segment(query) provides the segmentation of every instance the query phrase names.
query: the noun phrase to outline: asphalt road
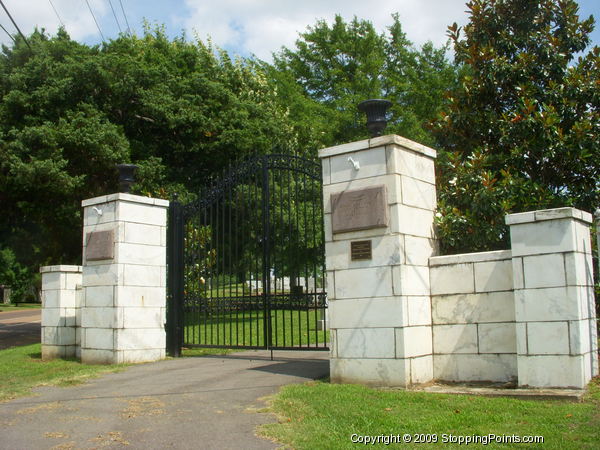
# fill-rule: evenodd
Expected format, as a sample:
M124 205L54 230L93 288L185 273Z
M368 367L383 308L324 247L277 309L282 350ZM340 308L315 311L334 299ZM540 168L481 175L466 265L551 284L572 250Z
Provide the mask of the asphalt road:
M255 436L257 426L277 420L272 414L257 412L265 406L263 397L276 393L281 386L292 383L299 383L329 375L328 352L275 352L273 362L266 351L236 353L232 355L174 359L134 366L121 373L109 374L82 385L67 388L47 387L38 389L34 397L23 398L0 404L0 449L89 449L93 448L158 449L273 449L279 445Z
M41 342L41 309L33 309L29 310L9 311L0 312L0 350L15 346L27 345Z

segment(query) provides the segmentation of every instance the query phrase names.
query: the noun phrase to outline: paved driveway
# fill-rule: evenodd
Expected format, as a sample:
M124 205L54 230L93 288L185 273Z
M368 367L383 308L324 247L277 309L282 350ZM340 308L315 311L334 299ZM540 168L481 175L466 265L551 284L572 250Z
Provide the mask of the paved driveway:
M256 437L254 433L258 425L276 421L275 416L255 411L264 407L263 397L277 392L280 386L320 378L328 374L328 352L274 352L275 361L271 361L268 352L242 352L227 356L172 359L155 363L134 366L120 373L106 375L82 385L68 388L43 388L37 391L38 395L0 404L0 449L76 449L85 448L171 449L277 449L277 444Z
M0 312L0 350L15 346L26 345L41 342L41 309L32 309L30 310L8 311Z

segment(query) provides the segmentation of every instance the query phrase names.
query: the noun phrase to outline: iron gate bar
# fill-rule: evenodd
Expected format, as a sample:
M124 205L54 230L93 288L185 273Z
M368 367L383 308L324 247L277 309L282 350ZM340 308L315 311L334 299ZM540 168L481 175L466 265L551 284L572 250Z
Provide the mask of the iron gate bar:
M270 211L268 202L270 195L268 166L263 164L261 173L262 175L262 205L263 227L263 235L262 239L263 249L263 268L262 272L263 282L263 306L264 310L263 317L263 325L264 341L268 349L272 346L270 327L270 281L271 277L270 270Z
M295 189L295 184L294 184L291 176L291 172L288 172L288 181L289 195L288 199L290 203L290 212L292 209L292 199L295 197L292 197L292 187L293 183ZM293 220L295 220L296 229L298 229L298 225L297 221L299 215L295 214ZM292 224L290 220L289 230L291 237L292 233ZM300 324L300 318L299 316L297 321L298 327ZM294 323L292 319L291 326L294 331ZM292 331L291 337L293 342L294 333ZM293 309L290 314L293 318ZM299 330L299 336L302 334ZM291 284L290 287L291 289Z
M168 288L167 329L167 349L170 355L176 357L181 356L181 345L183 342L183 331L184 327L183 320L183 284L184 276L183 267L184 251L183 228L183 213L181 205L175 197L169 208L168 257L168 275L167 284Z

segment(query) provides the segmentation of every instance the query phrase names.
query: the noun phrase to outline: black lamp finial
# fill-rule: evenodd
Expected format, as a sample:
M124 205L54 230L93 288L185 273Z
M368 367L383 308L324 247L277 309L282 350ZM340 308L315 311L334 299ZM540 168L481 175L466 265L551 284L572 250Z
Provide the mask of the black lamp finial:
M135 178L134 173L138 166L134 164L116 164L119 172L119 180L120 192L125 193L129 193L132 185L135 183Z
M371 134L371 137L375 137L380 136L387 125L386 113L388 108L393 105L390 101L382 99L370 99L362 102L358 105L358 109L366 113L367 119L367 128Z

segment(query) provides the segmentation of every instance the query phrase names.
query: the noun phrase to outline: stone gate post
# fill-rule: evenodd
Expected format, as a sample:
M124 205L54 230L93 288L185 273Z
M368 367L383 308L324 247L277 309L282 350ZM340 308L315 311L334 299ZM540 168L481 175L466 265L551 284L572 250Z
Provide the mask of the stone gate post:
M389 135L319 150L319 156L322 160L327 283L329 305L331 352L330 372L332 382L354 382L377 385L402 386L430 381L433 376L431 312L428 259L435 251L433 224L436 202L434 160L437 154L434 150L396 135Z
M164 328L166 300L166 230L168 201L122 193L84 200L83 267L82 282L84 290L81 324L81 358L83 363L118 363L151 361L164 358L166 345Z
M42 359L47 360L58 358L70 358L80 356L78 351L80 342L79 328L81 299L82 266L62 265L44 266L40 268L42 279L42 322L41 337Z
M594 214L596 217L596 245L598 253L597 252L598 258L598 276L600 276L600 208L598 208Z
M517 348L518 380L520 386L571 388L584 388L593 376L598 374L597 336L590 234L591 214L572 208L568 207L506 215L506 222L510 227L515 305Z

